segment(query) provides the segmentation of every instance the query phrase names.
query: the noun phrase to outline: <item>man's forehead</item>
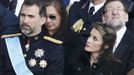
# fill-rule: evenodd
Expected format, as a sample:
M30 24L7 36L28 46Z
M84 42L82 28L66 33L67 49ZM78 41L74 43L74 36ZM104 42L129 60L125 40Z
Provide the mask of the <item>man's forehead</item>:
M119 1L113 1L109 2L107 5L106 3L106 8L115 8L113 7L118 8L124 8L123 4Z

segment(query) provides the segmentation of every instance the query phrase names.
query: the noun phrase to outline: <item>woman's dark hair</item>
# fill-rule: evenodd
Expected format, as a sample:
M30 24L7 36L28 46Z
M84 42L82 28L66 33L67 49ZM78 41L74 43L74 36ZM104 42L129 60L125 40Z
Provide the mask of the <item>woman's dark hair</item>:
M46 7L50 6L54 6L58 13L60 14L61 20L60 28L59 29L53 36L60 37L60 35L64 34L61 32L64 32L67 28L67 22L68 20L66 8L62 0L45 0L45 5ZM45 30L47 30L46 27Z

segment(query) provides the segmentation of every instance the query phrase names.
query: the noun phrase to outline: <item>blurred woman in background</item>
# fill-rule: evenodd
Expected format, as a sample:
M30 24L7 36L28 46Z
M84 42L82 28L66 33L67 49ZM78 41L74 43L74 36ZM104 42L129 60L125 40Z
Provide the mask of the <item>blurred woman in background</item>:
M46 12L47 16L45 25L44 26L44 30L47 36L50 36L56 39L60 40L61 43L63 43L65 56L65 67L66 69L69 65L74 63L75 62L77 61L73 60L78 58L76 57L79 56L81 46L80 35L79 35L70 29L68 27L68 20L67 16L68 17L66 9L62 1L64 0L45 0ZM73 59L72 61L71 58L73 58Z

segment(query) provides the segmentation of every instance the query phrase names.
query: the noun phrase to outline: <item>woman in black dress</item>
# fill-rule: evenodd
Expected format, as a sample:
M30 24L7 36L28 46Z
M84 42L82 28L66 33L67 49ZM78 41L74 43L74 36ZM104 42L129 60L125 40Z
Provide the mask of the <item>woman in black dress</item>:
M78 61L74 64L70 66L71 67L67 70L68 72L69 73L65 75L123 75L121 74L122 72L122 66L123 68L121 61L117 59L115 59L112 55L112 49L115 42L116 36L116 34L114 30L110 27L102 23L97 22L93 23L89 33L90 33L83 51L79 57Z

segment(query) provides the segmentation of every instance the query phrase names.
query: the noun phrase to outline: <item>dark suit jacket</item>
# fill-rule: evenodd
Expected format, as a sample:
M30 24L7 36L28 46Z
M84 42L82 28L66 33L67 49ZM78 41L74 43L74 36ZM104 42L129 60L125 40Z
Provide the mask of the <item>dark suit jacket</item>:
M0 37L1 35L14 34L20 32L18 18L15 16L16 15L11 12L7 10L0 5ZM5 0L1 0L3 1Z
M133 57L134 53L134 37L132 33L128 30L127 30L124 35L116 50L115 51L114 56L120 59L123 63L125 67L124 68L124 73L122 74L126 75L126 73L132 69L133 67L134 69L134 55Z
M0 3L3 7L8 8L10 0L0 0Z
M128 21L127 25L126 25L129 30L134 34L134 17Z

